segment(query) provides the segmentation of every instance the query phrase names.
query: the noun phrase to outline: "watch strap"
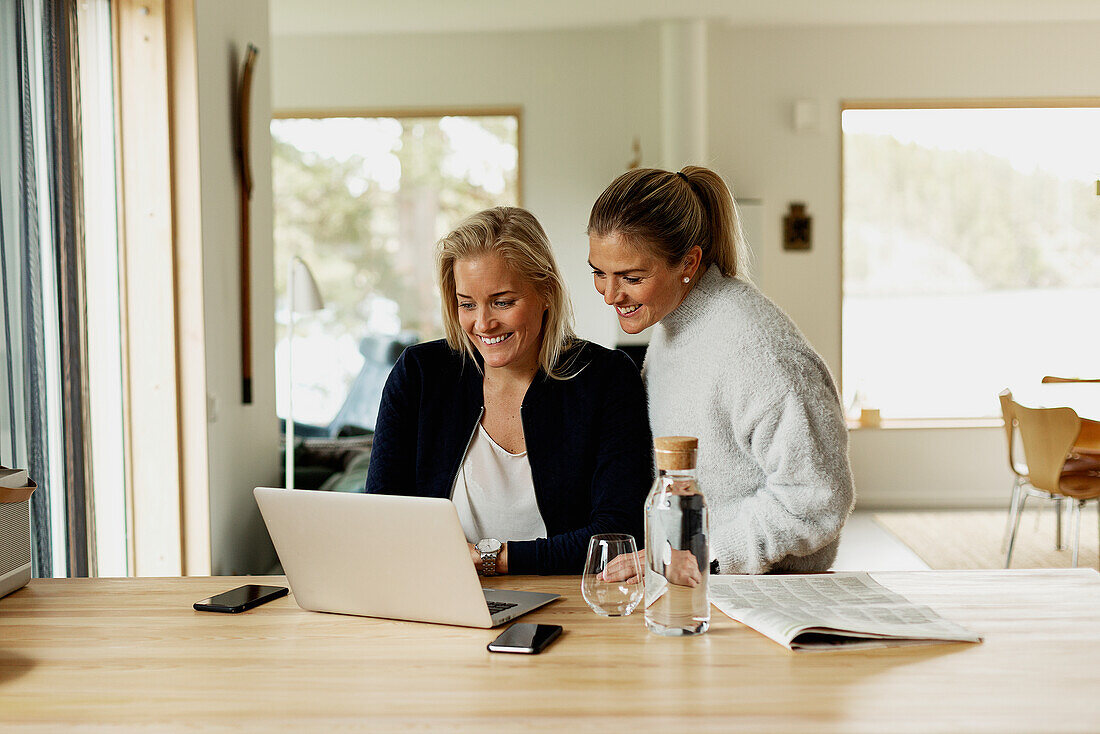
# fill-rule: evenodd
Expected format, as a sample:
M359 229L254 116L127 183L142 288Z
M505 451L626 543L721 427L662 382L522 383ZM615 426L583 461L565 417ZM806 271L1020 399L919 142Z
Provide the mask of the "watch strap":
M482 575L487 576L493 576L497 575L497 562L500 550L481 553L482 567Z

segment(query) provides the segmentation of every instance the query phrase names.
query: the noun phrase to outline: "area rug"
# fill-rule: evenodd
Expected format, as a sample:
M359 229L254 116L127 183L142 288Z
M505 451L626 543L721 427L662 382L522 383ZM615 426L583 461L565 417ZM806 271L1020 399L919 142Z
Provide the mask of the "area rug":
M898 538L934 570L963 569L991 569L1004 567L1004 554L1001 549L1008 511L959 510L955 511L885 512L874 514L875 521ZM1067 568L1072 566L1072 523L1067 520L1062 528L1067 549L1060 551L1055 549L1055 518L1052 502L1033 499L1028 505L1021 520L1012 559L1011 568ZM1089 502L1081 515L1081 538L1078 567L1098 568L1098 533L1097 502Z

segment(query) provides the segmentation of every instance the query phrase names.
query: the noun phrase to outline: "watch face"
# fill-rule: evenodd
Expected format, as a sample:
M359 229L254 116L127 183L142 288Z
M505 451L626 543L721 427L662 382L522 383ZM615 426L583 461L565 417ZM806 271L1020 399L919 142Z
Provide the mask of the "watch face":
M476 550L481 553L488 553L499 552L502 547L501 541L494 539L481 539L475 546Z

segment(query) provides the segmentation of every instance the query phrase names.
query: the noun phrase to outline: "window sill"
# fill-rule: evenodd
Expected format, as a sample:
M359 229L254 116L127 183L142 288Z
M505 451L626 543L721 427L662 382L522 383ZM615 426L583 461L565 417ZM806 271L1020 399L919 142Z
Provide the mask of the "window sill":
M988 428L1003 428L1003 421L999 418L947 418L943 419L883 419L880 426L863 426L858 419L846 421L849 431L900 430L955 429Z

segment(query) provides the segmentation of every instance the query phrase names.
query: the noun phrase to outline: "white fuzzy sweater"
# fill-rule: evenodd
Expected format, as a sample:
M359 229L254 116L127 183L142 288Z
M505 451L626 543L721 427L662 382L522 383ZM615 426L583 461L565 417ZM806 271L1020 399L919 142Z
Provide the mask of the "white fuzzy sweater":
M644 367L653 435L691 435L699 438L698 480L708 503L711 551L722 573L807 572L828 570L835 557L841 529L853 506L854 492L848 456L848 435L835 384L821 357L811 348L793 322L753 285L741 279L724 277L716 267L710 267L678 308L661 321L652 337Z

